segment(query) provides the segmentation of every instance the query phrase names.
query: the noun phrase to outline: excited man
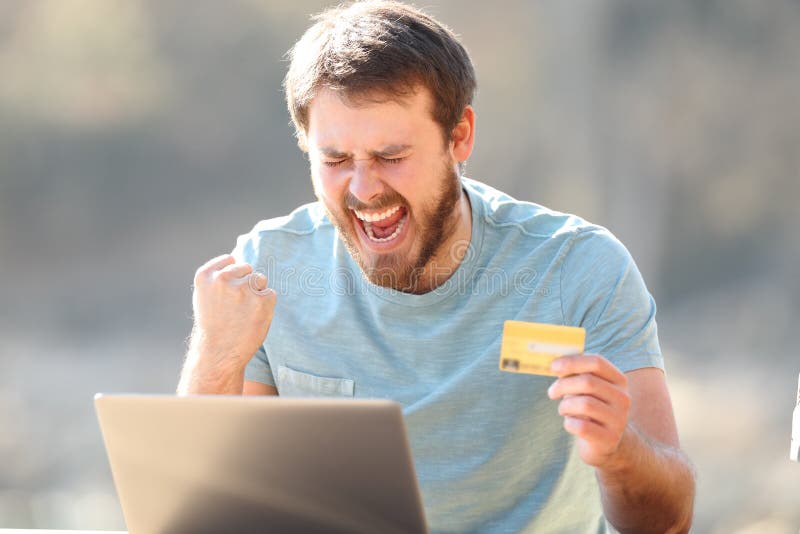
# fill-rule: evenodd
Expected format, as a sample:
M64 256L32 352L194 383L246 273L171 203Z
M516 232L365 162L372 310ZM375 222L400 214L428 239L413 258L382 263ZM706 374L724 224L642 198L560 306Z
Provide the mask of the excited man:
M451 31L420 11L396 2L369 0L322 12L293 49L284 88L300 146L307 153L318 202L300 207L287 217L263 221L239 240L233 254L214 258L197 270L193 302L195 323L178 392L391 398L403 407L431 531L596 533L607 531L606 520L621 532L687 532L691 521L694 491L693 470L680 448L656 333L655 306L629 253L607 230L576 217L517 200L459 173L473 149L476 116L471 104L476 84L471 60ZM586 355L560 357L552 368L558 379L498 371L502 324L509 319L585 327Z

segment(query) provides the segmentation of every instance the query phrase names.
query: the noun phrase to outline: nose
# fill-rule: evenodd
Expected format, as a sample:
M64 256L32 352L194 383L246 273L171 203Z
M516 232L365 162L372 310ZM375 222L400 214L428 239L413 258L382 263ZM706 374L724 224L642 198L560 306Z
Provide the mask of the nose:
M372 200L380 197L384 189L383 183L374 168L372 159L362 159L353 161L352 173L349 184L349 192L360 201L367 204Z

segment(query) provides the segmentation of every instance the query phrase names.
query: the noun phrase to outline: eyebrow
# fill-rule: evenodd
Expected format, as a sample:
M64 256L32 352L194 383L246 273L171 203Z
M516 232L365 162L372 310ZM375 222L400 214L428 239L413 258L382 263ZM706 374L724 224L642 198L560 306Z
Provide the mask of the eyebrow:
M406 151L412 147L412 145L406 144L392 144L394 145L389 145L380 150L370 151L370 155L374 157L391 157ZM334 147L322 147L318 150L326 157L333 158L346 158L353 157L351 153L344 152Z

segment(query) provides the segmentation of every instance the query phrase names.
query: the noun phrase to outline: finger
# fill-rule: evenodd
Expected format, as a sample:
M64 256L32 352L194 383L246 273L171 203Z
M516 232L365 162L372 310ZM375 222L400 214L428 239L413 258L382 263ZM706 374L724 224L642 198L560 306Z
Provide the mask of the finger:
M266 305L275 307L274 306L277 300L277 294L275 290L271 288L265 288L258 291L258 295L266 299Z
M225 254L216 257L208 261L198 268L195 275L195 283L199 280L207 277L212 273L230 264L235 263L235 260L231 254Z
M610 443L618 439L615 437L614 433L596 422L589 419L584 419L568 416L564 418L563 428L568 432L591 443L598 443L606 441Z
M627 407L630 402L630 397L626 389L621 386L612 383L595 375L586 373L588 374L572 375L557 379L548 389L548 396L552 399L557 399L571 395L589 395L608 403Z
M612 383L624 386L628 385L626 376L609 361L605 358L599 355L593 354L580 354L558 357L551 365L551 369L557 376L561 377L586 373L591 373L607 380Z
M251 273L253 269L251 265L246 263L235 263L226 266L215 273L215 276L226 280L235 281L238 279L242 279Z
M619 414L608 404L590 396L575 396L563 399L559 404L558 409L559 415L566 417L573 417L591 420L607 428L618 428L620 425L616 423L619 418Z
M250 279L248 282L253 290L257 292L264 292L267 288L267 278L263 273L259 272L254 272L250 275Z

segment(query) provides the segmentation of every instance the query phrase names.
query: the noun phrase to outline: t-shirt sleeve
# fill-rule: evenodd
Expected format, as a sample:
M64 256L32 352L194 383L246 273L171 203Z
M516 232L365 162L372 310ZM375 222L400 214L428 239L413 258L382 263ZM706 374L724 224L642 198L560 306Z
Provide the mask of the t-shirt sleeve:
M263 345L261 345L245 369L245 381L253 381L276 387L276 384Z
M658 340L656 320L656 302L648 291L641 275L631 255L621 242L606 229L597 227L580 231L575 235L562 263L561 282L562 308L566 325L580 326L586 329L585 353L601 354L624 372L646 367L664 368L664 363Z
M236 245L231 253L238 262L245 262L251 265L255 269L259 269L260 261L260 235L255 230L249 234L245 234L238 237ZM275 381L263 343L249 362L245 370L245 380L258 382L275 387Z

